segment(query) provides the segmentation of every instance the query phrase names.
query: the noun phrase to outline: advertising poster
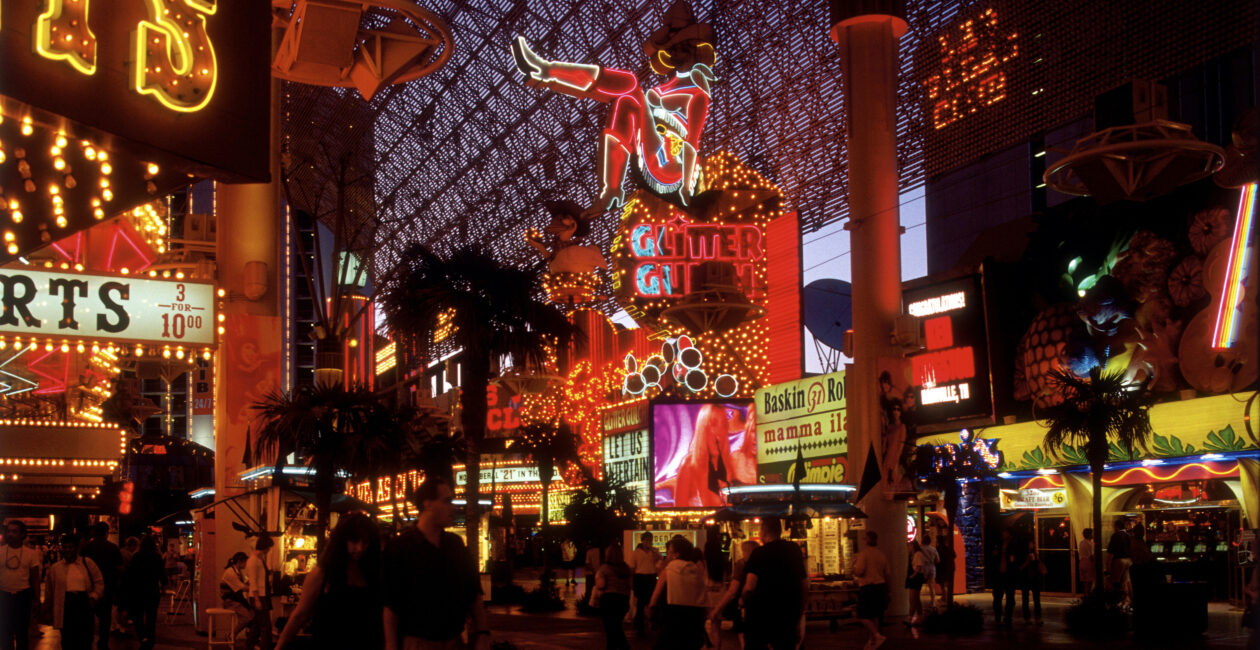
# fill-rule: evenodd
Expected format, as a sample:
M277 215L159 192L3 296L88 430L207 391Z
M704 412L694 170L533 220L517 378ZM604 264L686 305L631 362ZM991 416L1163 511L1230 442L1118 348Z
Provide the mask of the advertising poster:
M916 445L914 430L908 415L914 408L915 394L908 384L907 377L910 368L905 359L881 357L878 361L878 370L881 437L876 451L880 454L879 465L885 498L910 498L917 492L912 484L909 460Z
M603 431L603 458L605 478L617 480L636 493L636 502L641 508L650 505L650 490L652 470L646 400L637 403L606 410L601 419Z
M848 436L844 372L839 372L766 387L756 391L756 415L749 414L757 433L757 470L759 481L765 484L783 484L795 482L798 450L805 461L806 473L801 479L801 483L843 483L846 477L846 459Z
M750 405L745 401L719 402L655 403L651 406L653 453L653 505L658 508L714 508L726 505L726 500L719 490L732 485L750 485L756 483L757 465L755 418L750 417Z

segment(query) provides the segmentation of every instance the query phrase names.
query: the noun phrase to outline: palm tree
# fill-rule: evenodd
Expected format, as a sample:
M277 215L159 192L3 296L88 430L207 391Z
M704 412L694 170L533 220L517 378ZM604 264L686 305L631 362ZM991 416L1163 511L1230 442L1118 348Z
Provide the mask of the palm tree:
M626 487L624 483L612 478L600 479L588 478L584 485L575 490L569 503L564 508L565 519L569 522L569 530L573 537L601 548L620 539L620 532L634 528L639 511L636 491Z
M1047 453L1059 458L1068 446L1083 450L1090 467L1093 490L1092 499L1092 523L1101 543L1102 519L1102 481L1105 465L1114 447L1126 454L1139 447L1146 451L1148 440L1153 433L1149 417L1150 401L1146 384L1135 385L1124 380L1123 372L1105 373L1100 365L1091 369L1088 380L1062 370L1056 371L1053 376L1064 398L1060 404L1044 410L1040 418L1048 428L1043 445ZM1102 544L1095 544L1095 565L1101 569ZM1099 597L1103 594L1102 580L1096 582Z
M554 479L555 467L570 462L580 465L577 454L577 438L566 424L554 424L547 422L537 422L526 425L520 429L511 447L515 451L529 456L538 468L542 490L540 506L540 518L542 526L543 554L543 568L541 585L544 592L551 592L550 546L551 542L549 524L549 486Z
M274 391L252 404L260 424L256 434L253 456L254 462L265 462L274 457L275 476L282 476L288 454L295 454L314 470L315 504L317 509L318 541L321 549L328 525L337 471L351 469L350 461L361 447L372 447L371 439L382 422L378 410L382 408L371 391L361 388L346 389L340 384L331 385L301 386L289 393Z
M393 333L414 350L427 351L441 316L449 315L452 328L449 336L454 347L461 350L461 420L466 446L466 471L470 479L466 488L466 539L474 548L479 538L480 456L485 433L487 391L493 370L504 357L532 371L541 371L548 360L548 349L560 349L575 339L576 329L560 310L535 298L540 292L540 279L535 271L508 268L482 251L464 247L443 258L419 244L408 246L398 265L384 280L379 302Z

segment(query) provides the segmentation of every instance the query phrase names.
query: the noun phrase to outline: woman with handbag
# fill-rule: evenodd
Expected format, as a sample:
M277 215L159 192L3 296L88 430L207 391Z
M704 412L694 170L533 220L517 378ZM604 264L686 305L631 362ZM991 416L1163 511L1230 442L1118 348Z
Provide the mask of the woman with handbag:
M595 572L595 587L591 594L590 605L600 611L606 638L606 647L610 650L629 650L630 646L624 632L623 621L628 611L631 588L631 570L625 562L621 546L612 543L605 550L604 561Z

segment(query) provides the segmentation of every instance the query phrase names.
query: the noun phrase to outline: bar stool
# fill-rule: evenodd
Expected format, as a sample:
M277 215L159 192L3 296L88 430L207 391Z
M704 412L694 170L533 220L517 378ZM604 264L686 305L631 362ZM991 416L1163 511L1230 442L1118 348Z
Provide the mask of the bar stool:
M208 648L212 649L217 646L221 646L235 648L235 635L238 619L237 613L231 609L221 608L208 608L204 611L208 617L207 621L208 633ZM218 638L225 635L216 632L216 623L223 623L226 622L226 638Z

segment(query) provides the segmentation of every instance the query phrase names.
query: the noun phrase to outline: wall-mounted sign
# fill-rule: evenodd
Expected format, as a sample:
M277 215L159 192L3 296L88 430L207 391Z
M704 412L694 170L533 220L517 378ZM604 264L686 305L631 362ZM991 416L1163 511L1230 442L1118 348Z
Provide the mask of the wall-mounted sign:
M480 484L484 486L494 484L540 483L539 469L535 466L522 465L518 466L492 468L483 466L480 471ZM458 486L466 485L467 479L467 470L460 470L455 473L455 479ZM554 470L553 483L562 481L560 470Z
M976 275L904 291L905 312L919 320L925 350L910 355L912 395L907 395L904 406L906 418L921 433L924 427L951 421L978 418L992 418L993 408L990 390L985 311L980 276Z
M521 425L519 414L522 398L504 385L491 383L487 388L487 400L486 433L491 438L510 437Z
M618 480L627 488L635 491L637 504L643 507L649 505L652 470L646 400L637 403L610 409L602 417L604 435L602 445L605 478Z
M1067 503L1066 488L1052 488L1048 489L1036 488L1025 488L1016 490L1004 489L1000 491L1000 504L1002 510L1041 509L1066 507Z
M239 179L264 180L267 176L270 34L270 18L267 3L182 0L48 0L41 2L5 3L0 32L0 60L4 60L4 74L0 76L0 94L96 130L99 134L119 136L140 155L163 166L179 160L186 171L203 171Z
M700 289L694 278L696 267L705 262L717 261L732 263L739 286L746 287L749 296L763 295L765 288L757 276L754 263L765 258L762 228L752 224L729 224L693 223L680 213L663 222L639 222L629 229L629 246L636 263L632 275L634 289L639 296L650 298L679 297Z
M0 333L37 338L46 341L117 341L176 346L209 346L215 344L215 290L212 284L183 281L144 279L138 277L61 273L42 271L6 270L0 273Z
M758 478L761 483L793 483L796 479L796 461L799 449L807 468L802 483L843 483L845 478L845 455L847 451L847 416L844 372L839 372L757 389L755 423L757 434Z

